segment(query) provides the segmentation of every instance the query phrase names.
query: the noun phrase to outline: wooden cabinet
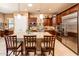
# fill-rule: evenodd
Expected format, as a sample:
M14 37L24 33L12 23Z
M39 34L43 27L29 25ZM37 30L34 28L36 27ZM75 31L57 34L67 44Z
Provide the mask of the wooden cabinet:
M53 35L56 35L56 31L54 30L45 30L45 32L48 32Z
M44 26L52 26L52 19L50 18L45 18L44 21Z
M0 30L0 37L2 37L6 34L10 35L14 33L14 32L10 30L6 30L9 32L7 32Z
M77 4L64 11L58 14L57 13L56 19L56 23L59 25L62 21L61 17L62 19L62 15L63 16L73 13L77 11L78 11L79 7L79 4Z
M61 15L57 15L56 19L56 23L59 25L62 21L61 19Z
M36 26L37 24L37 18L29 18L29 21L28 19L29 26Z

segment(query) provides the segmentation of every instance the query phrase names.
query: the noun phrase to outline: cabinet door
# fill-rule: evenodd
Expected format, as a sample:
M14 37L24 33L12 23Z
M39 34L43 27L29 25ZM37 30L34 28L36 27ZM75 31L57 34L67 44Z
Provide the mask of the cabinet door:
M36 26L37 24L37 18L30 18L28 22L29 24L29 26Z
M52 26L52 19L48 18L49 19L44 19L44 26Z

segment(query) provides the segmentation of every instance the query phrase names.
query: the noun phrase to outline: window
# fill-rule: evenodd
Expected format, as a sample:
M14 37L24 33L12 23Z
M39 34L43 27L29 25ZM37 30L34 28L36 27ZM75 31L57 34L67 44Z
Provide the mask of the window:
M14 25L14 21L13 18L9 18L9 29L13 29Z

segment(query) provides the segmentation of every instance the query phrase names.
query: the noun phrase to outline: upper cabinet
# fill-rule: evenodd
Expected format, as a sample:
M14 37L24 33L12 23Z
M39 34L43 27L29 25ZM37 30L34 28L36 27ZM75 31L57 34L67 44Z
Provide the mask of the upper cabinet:
M47 18L43 19L44 21L44 26L52 26L52 18Z
M61 15L57 15L56 18L56 22L58 26L61 22L62 23Z
M37 24L37 18L33 17L31 18L29 18L28 21L29 26L36 26Z

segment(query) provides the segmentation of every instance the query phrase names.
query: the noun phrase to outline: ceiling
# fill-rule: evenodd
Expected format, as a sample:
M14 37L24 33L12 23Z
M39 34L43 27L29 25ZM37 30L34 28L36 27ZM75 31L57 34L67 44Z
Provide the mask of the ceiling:
M19 3L21 4L15 3L0 3L0 12L5 13L12 13L18 11L18 4L20 8L20 11L27 11L31 13L40 13L38 12L43 13L50 13L57 14L69 8L74 5L76 4L74 3L34 3L33 2L32 7L28 7L28 3ZM49 10L50 9L52 10Z

